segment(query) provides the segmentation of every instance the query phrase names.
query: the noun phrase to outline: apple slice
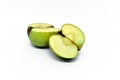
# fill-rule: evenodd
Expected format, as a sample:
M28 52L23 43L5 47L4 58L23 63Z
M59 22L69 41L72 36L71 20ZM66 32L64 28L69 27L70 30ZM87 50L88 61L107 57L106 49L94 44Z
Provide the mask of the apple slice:
M58 28L52 28L53 26L49 24L47 24L41 23L43 24L39 23L35 24L36 23L29 25L27 32L28 34L29 39L32 44L33 45L39 47L48 47L49 43L49 38L53 35L58 34L61 30Z
M29 32L30 32L32 28L51 28L55 27L51 24L45 23L33 23L29 25L27 29L27 33L29 36Z
M68 39L60 35L54 35L50 37L49 41L49 45L53 52L58 56L64 59L71 59L75 58L78 54L78 50L76 45L74 44Z
M84 34L81 29L74 25L70 24L64 24L62 27L62 34L69 39L75 44L77 45L79 51L81 49L85 41L85 37Z

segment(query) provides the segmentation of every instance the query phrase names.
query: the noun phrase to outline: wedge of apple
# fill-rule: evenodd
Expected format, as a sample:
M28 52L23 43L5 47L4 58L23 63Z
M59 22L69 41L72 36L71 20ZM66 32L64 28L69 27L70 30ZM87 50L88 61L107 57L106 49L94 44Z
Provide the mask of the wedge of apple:
M58 56L64 59L71 59L75 58L78 54L78 50L76 45L74 44L68 39L67 38L60 35L54 35L50 37L49 41L49 45L53 52Z
M52 28L54 27L50 24L42 23L32 23L34 24L30 24L28 27L27 32L29 39L32 44L33 45L39 47L48 47L49 43L49 38L53 35L58 34L61 30L58 28Z
M78 48L79 51L82 47L85 41L85 37L84 34L81 29L76 26L72 24L64 24L62 27L62 34L67 38L73 42L75 45L76 43L76 45Z

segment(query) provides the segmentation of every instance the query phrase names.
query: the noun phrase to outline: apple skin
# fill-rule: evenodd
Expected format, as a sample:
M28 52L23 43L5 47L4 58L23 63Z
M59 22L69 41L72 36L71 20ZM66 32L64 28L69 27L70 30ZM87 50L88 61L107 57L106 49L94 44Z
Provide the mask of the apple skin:
M33 29L32 29L29 35L29 39L32 44L37 47L48 47L49 45L49 39L52 35L59 34L57 33L61 30L59 30L56 32L38 32Z

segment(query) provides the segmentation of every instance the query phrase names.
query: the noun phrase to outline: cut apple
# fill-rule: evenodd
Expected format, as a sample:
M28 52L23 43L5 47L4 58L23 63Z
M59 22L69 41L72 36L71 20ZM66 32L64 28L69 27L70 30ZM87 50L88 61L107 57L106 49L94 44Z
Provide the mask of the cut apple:
M51 24L45 23L33 23L29 25L27 29L27 34L29 35L30 32L32 28L51 28L55 27Z
M61 30L58 28L52 28L53 26L49 24L39 23L34 24L36 23L29 25L27 32L28 30L28 36L30 41L34 46L41 47L48 47L49 43L49 38L53 35L58 34Z
M85 37L84 34L81 29L74 25L70 24L64 24L62 27L62 34L69 39L75 44L77 45L79 51L81 49L85 41Z
M53 52L58 56L65 59L71 59L75 58L78 54L78 50L76 45L74 44L68 39L60 35L54 35L50 37L49 41L49 45Z

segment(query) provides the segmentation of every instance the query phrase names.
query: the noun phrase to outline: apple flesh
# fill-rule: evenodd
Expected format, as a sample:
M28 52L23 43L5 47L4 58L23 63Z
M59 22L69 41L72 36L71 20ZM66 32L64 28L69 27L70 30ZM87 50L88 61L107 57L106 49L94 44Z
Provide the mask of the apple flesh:
M49 45L53 52L58 56L64 59L71 59L75 58L78 54L78 50L76 45L74 44L68 39L60 35L54 35L50 37L49 41Z
M29 35L30 32L32 28L51 28L55 27L51 24L45 23L33 23L29 25L27 29L27 34Z
M61 30L57 28L53 28L53 26L48 24L43 23L41 24L42 23L37 24L39 23L35 24L36 23L29 25L27 32L28 34L29 39L32 44L33 45L39 47L48 47L49 45L49 38L53 35L58 34Z
M78 48L79 51L82 47L85 41L85 37L84 34L81 29L76 26L72 24L64 24L62 27L62 34L67 38L73 42L75 45L76 43L76 45Z

